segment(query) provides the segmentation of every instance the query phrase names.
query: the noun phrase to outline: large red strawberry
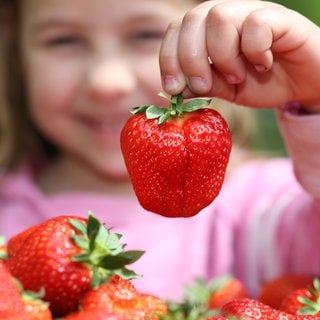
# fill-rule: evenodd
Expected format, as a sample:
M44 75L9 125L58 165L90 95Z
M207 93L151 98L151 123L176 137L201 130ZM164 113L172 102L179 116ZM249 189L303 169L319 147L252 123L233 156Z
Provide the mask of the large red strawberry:
M17 285L14 279L7 268L3 260L0 259L0 319L5 320L5 319L20 320L27 320L27 315L25 311L25 306L23 302Z
M280 311L269 306L257 300L252 299L248 298L243 298L245 299L240 299L231 301L223 306L222 311L222 315L228 319L237 320L286 320L319 320L320 317L312 315L295 315Z
M32 227L32 232L23 231L19 240L19 234L8 243L9 257L7 263L9 270L22 284L24 289L36 292L43 288L45 292L44 300L50 302L50 307L54 316L61 316L78 309L79 301L90 288L98 285L114 274L120 274L125 277L136 277L135 273L125 268L125 265L136 261L141 255L142 251L123 251L124 246L119 241L120 235L109 232L91 213L88 219L66 216L59 216L39 224L36 228Z
M201 278L196 278L194 282L190 285L186 287L185 294L185 299L189 301L190 304L197 305L202 305L209 309L216 309L217 312L223 305L232 300L237 299L245 298L250 297L246 289L244 284L238 279L230 275L223 275L225 276L215 277L209 281L207 281Z
M104 310L119 317L124 320L143 320L147 319L151 320L155 320L159 319L159 314L163 315L167 313L167 305L165 301L157 297L152 295L139 293L130 281L117 276L113 276L108 283L103 284L98 287L87 292L84 297L81 304L81 309L85 311L90 310L94 312L97 310Z
M319 279L315 278L312 285L307 287L295 290L289 294L282 302L280 309L289 313L294 314L309 314L316 315L320 316L320 283Z
M231 135L226 122L218 112L207 107L211 100L196 99L183 103L182 95L171 97L169 108L162 108L152 105L138 107L133 111L134 115L126 123L121 134L121 146L123 155L134 190L141 205L147 210L168 217L189 217L194 215L213 201L219 193L223 182L231 148Z
M105 310L80 310L69 314L61 319L62 320L123 320L125 319L119 317L119 316L112 314Z
M23 290L21 287L21 293L23 302L25 306L26 313L26 317L25 320L53 320L52 313L49 307L49 303L46 302L42 300L44 294L43 290L37 293L36 293L29 291Z
M313 277L292 273L287 273L289 274L284 274L276 277L264 283L261 288L258 300L276 309L279 309L281 305L283 300L294 290L306 287L312 284Z

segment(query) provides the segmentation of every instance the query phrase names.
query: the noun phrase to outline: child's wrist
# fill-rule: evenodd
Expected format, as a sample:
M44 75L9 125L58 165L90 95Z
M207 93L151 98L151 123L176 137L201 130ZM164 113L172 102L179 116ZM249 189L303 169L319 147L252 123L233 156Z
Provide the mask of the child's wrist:
M298 101L291 101L281 106L281 109L289 112L296 115L303 115L320 114L320 101L318 104L306 105L305 105Z

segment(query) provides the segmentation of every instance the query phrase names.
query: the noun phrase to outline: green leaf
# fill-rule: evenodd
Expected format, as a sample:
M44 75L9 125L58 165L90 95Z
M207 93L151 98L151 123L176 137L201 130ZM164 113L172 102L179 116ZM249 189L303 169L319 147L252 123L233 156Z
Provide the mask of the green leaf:
M136 279L141 278L141 275L137 274L133 271L129 269L125 268L121 268L121 269L115 271L114 273L120 276L125 279Z
M170 101L170 97L169 97L165 94L163 92L159 92L158 95L159 96L169 101Z
M153 119L161 117L167 110L166 108L162 108L154 105L150 105L150 107L146 109L146 118L149 119Z
M134 250L130 251L122 252L114 256L109 256L103 257L103 259L99 262L99 266L110 270L115 270L123 267L128 264L130 264L138 260L144 253L143 251L132 251Z
M87 222L87 226L86 230L88 239L89 239L90 245L90 250L92 250L94 246L94 244L101 228L104 229L105 229L96 217L95 218L91 211L89 211L88 221Z
M185 112L192 112L202 108L206 107L210 104L212 100L198 99L193 99L183 104L182 110Z
M81 234L85 236L86 236L87 232L87 227L85 223L76 219L71 218L68 220L72 227Z
M161 124L167 121L170 117L170 113L169 112L165 112L167 113L162 114L159 119L158 122L158 124Z
M132 109L131 112L132 114L143 113L151 106L149 105L141 105L143 106L139 106Z

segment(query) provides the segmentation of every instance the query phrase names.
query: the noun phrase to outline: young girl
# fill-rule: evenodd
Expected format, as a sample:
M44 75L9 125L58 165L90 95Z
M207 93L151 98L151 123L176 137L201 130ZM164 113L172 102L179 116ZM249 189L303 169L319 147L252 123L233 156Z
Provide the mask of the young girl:
M246 283L252 294L256 294L262 281L286 272L297 272L312 275L320 274L320 254L314 245L319 242L320 227L318 201L319 154L320 144L318 130L320 118L316 113L319 100L318 78L320 66L319 49L320 30L304 17L281 6L261 1L209 1L196 6L196 2L183 0L93 0L13 0L0 0L1 6L3 68L5 77L1 79L0 154L3 171L0 193L0 233L9 237L32 225L54 216L66 214L86 216L89 209L110 228L123 235L123 242L128 244L127 248L145 250L145 255L132 267L144 277L135 282L137 289L167 298L179 298L183 289L195 276L212 277L231 272ZM132 107L146 103L163 104L157 93L162 90L158 61L161 47L160 66L164 88L170 95L183 91L186 97L197 95L209 95L253 107L273 107L279 110L281 127L294 163L284 159L251 162L228 175L220 194L213 204L194 217L186 219L169 219L144 211L133 194L119 147L119 135ZM243 156L235 142L233 159L241 162ZM235 141L240 125L230 119ZM299 100L305 108L293 104L279 108L291 100ZM233 115L249 110L235 105Z

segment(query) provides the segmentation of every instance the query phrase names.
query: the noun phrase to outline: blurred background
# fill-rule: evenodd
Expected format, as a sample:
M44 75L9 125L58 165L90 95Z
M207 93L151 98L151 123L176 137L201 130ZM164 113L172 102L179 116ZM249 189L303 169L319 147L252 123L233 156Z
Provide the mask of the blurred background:
M274 111L270 110L260 110L255 112L257 112L258 124L259 128L258 133L251 138L251 144L253 148L259 151L268 153L271 155L280 155L278 156L286 155L283 144L282 139L279 133L274 113ZM316 24L320 25L320 0L273 0L273 2L281 4L287 7L295 10L301 13L310 19Z

